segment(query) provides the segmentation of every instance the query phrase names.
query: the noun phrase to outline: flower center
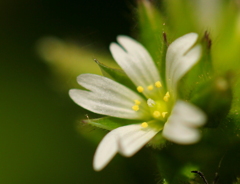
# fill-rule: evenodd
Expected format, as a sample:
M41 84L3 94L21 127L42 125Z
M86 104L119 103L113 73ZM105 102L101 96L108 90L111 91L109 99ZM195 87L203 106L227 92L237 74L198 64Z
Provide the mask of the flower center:
M169 106L168 101L170 97L169 93L165 95L161 101L161 99L156 101L153 100L149 98L147 101L147 103L149 107L150 112L153 118L158 120L165 121L166 121L166 119L169 113Z
M160 124L162 127L165 123L170 113L171 107L171 97L169 92L166 92L166 94L160 98L156 100L154 100L150 98L148 98L147 103L148 108L150 113L153 118L151 121L141 123L141 127L144 128L144 129L149 127L149 123L150 123L152 128L154 127L158 129ZM134 104L131 108L135 111L139 111L141 108L141 101L137 100L134 100ZM148 91L149 90L152 90L150 88L153 86L148 86ZM163 123L160 123L161 122Z
M167 117L169 116L172 102L170 95L171 94L167 91L165 95L163 93L164 89L161 89L161 92L159 93L155 90L159 90L157 89L162 88L162 85L160 81L158 81L153 84L151 84L145 87L139 86L137 87L137 91L140 93L144 93L145 89L147 91L152 91L152 93L156 93L152 98L148 97L145 95L148 98L147 103L149 110L150 113L154 120L166 122ZM133 103L132 109L135 111L139 111L141 108L141 102L138 100L134 100L134 105ZM145 122L140 125L144 128L145 128L149 125Z

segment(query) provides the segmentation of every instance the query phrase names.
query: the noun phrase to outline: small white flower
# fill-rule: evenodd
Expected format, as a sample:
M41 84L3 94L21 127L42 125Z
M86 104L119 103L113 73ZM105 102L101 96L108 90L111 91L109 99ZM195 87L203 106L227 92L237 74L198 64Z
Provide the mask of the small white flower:
M75 89L70 90L70 96L76 103L84 108L96 113L126 119L139 120L139 124L134 124L120 127L111 131L103 138L96 151L93 164L95 170L99 171L105 167L115 155L118 152L125 156L130 157L138 151L154 137L158 133L162 131L163 136L167 139L176 143L183 144L189 144L197 142L200 137L199 132L197 128L205 123L206 117L202 111L193 105L179 99L177 95L177 83L190 69L199 59L201 55L201 45L195 45L198 37L197 33L189 33L177 39L169 46L166 56L166 88L164 86L157 69L150 55L143 46L131 38L126 36L119 36L117 39L120 44L112 43L110 46L111 53L116 61L136 86L136 91L133 91L126 87L106 77L90 74L82 74L77 79L78 83L90 91ZM140 92L144 95L139 95Z

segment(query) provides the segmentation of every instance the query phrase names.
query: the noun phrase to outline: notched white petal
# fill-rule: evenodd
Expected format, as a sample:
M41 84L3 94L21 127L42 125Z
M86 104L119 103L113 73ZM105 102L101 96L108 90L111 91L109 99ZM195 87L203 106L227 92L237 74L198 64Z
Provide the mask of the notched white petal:
M141 44L129 37L125 36L119 36L117 39L121 46L113 42L110 46L110 50L113 56L113 57L119 65L125 72L133 82L136 86L142 86L143 88L147 88L147 86L152 85L157 81L161 81L160 78L158 71L151 57L147 51ZM152 91L148 91L146 90L143 92L146 96L151 97L152 93Z
M141 124L133 124L135 125L130 125L123 127L122 128L121 132L119 132L119 149L120 153L127 157L130 157L140 150L143 147L158 133L158 130L156 130L152 128L143 128L142 129Z
M107 134L102 140L98 146L98 147L95 153L93 163L93 167L95 171L99 171L103 169L112 159L116 154L118 151L118 147L117 140L115 132L118 130L116 129Z
M180 144L192 144L198 142L200 138L200 135L199 130L198 130L194 128L188 127L181 124L175 123L169 123L169 122L165 124L163 132L163 136L167 139L173 142Z
M105 77L100 76L91 74L81 74L77 79L80 85L92 91L73 89L68 92L70 96L74 102L86 109L99 114L107 115L115 117L130 119L145 119L150 116L147 110L147 105L142 97L137 94L124 86L112 80ZM134 104L134 100L138 100L142 102L140 107L138 111L135 111L131 108Z
M132 110L133 102L131 103L123 99L119 101L117 100L105 98L104 96L100 96L96 93L91 92L82 90L74 89L69 90L69 94L73 101L82 107L92 112L104 115L108 115L114 117L129 119L143 119L148 118L149 114L145 111L141 109L137 111Z
M197 127L201 126L205 124L207 119L206 114L200 109L196 106L187 102L180 100L178 100L174 108L176 112L175 113L179 115L177 116L181 116L181 118L186 125L193 127Z
M141 76L143 76L143 72L140 67L142 67L138 65L140 64L136 65L136 63L137 61L131 56L121 47L117 44L116 43L112 43L110 46L110 50L114 59L118 64L124 71L126 73L136 86L140 85L142 86L146 84L144 83L148 83L148 81L145 77L142 81L141 79Z
M206 115L200 109L193 105L183 101L179 100L178 100L175 105L169 118L168 117L168 121L165 125L163 131L163 136L169 140L180 144L191 144L197 142L200 138L199 129L198 131L197 127L204 125L206 121Z
M178 81L196 64L199 60L201 56L201 51L202 53L201 47L200 45L196 45L184 55L183 56L178 58L177 61L180 64L176 64L176 67L174 68L172 68L172 77L171 77L173 84L173 86L176 86Z
M149 82L155 82L160 80L158 72L156 67L149 53L148 52L140 43L133 39L127 36L118 36L117 39L120 44L121 44L128 54L136 59L135 64L136 65L138 65L143 71L145 75L148 75L149 79L148 83Z
M195 44L198 38L198 34L194 33L189 33L183 36L178 38L170 44L167 50L166 61L166 68L168 73L170 69L175 66L176 62L176 60L175 60L177 56L182 56L188 52L191 47Z
M186 125L190 127L197 127L201 126L205 124L207 118L205 114L202 110L195 106L189 103L182 100L178 100L173 108L172 112L168 120L169 122L171 119L171 122L176 123L179 121L180 123L177 124L182 124Z
M199 36L195 33L189 33L177 39L171 44L170 45L167 51L166 58L166 76L168 88L175 93L177 82L197 63L201 56L201 46L199 45L194 46Z
M116 154L118 152L128 157L132 156L151 140L158 132L157 130L150 128L143 128L142 129L141 124L134 124L130 125L124 126L113 130L106 135L102 140L99 145L95 153L93 163L94 170L99 171L103 169L112 159Z

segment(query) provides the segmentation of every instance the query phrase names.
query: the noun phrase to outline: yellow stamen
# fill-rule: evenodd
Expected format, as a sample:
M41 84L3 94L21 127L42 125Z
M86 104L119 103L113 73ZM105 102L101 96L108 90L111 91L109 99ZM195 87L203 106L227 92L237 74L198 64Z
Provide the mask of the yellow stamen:
M168 103L170 96L169 92L167 92L164 97L163 99L166 103L167 101Z
M161 115L162 114L158 111L154 111L153 114L154 119L155 118L159 118Z
M137 89L137 91L141 93L142 91L143 93L144 89L142 86L138 86Z
M134 101L136 105L140 105L142 103L138 100L134 100Z
M146 88L151 91L152 89L153 91L153 85L150 85Z
M139 106L138 105L134 105L133 107L132 105L132 109L135 111L138 111L139 110Z
M162 112L162 116L164 119L167 113L168 115L168 112Z
M160 81L157 81L155 84L156 87L158 88L162 87L162 85Z
M148 127L148 123L144 122L141 124L142 129L143 128L147 128Z

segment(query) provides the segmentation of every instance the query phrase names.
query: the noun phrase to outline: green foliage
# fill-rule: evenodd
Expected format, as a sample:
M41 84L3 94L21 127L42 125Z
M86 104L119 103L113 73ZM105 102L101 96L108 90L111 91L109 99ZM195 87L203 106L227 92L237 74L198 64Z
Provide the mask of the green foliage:
M118 128L118 127L130 124L139 123L138 121L122 119L110 117L102 117L104 118L90 119L86 119L81 121L85 124L88 124L98 128L109 130L112 130Z
M193 12L194 12L194 8L193 10L190 5L190 1L184 0L166 0L165 2L164 0L163 6L162 8L165 14L166 20L166 24L169 28L170 32L168 33L171 35L171 39L175 39L180 36L190 32L197 32L199 33L196 26L196 17Z
M103 75L106 77L110 78L121 84L122 84L130 88L131 89L136 90L136 88L135 86L132 82L127 76L123 70L121 69L112 68L106 65L105 65L102 63L95 59L94 61L97 63L101 70Z

